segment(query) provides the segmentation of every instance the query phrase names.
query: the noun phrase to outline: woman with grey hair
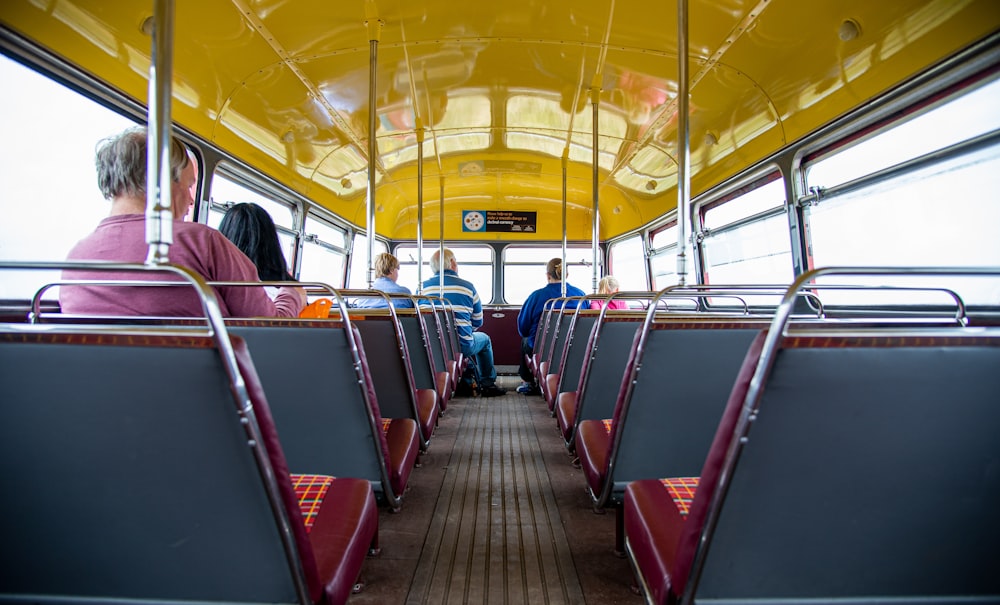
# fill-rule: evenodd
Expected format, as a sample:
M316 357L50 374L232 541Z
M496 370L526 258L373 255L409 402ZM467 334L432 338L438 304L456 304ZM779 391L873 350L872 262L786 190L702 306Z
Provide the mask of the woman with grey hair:
M96 153L97 182L102 193L111 203L109 216L101 221L93 232L75 245L67 260L80 261L94 260L142 264L147 259L146 224L146 187L147 131L145 127L134 127L99 142ZM172 229L173 241L169 248L169 262L187 267L210 281L259 281L254 263L219 232L205 225L183 220L194 203L194 194L198 180L197 165L182 143L174 137L170 145ZM96 315L200 316L204 314L200 300L193 288L187 286L169 287L80 286L60 287L60 302L63 313ZM237 317L272 316L295 317L305 304L305 291L299 288L282 288L273 302L261 287L217 287L218 301L223 315ZM169 273L106 272L73 270L64 272L64 279L176 281L177 276Z

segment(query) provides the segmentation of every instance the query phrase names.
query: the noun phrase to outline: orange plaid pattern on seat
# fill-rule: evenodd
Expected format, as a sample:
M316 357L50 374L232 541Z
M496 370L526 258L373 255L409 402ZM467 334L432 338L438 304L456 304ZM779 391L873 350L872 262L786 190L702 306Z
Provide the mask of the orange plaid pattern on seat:
M683 519L688 514L699 483L699 477L685 477L683 478L674 478L660 479L661 483L668 492Z
M608 435L609 434L610 435L612 431L613 424L613 420L611 419L604 419L603 418L602 423Z
M303 517L306 532L309 533L324 497L333 481L334 477L322 475L290 474L293 485Z
M391 424L392 420L393 419L389 419L383 418L382 421L382 429L384 433L387 433Z

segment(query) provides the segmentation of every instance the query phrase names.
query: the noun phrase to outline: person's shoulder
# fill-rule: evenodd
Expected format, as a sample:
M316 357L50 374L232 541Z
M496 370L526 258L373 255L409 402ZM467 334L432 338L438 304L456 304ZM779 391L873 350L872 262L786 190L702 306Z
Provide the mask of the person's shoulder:
M456 275L457 276L452 276L455 284L467 288L473 292L477 292L476 291L475 285L470 281L461 277Z

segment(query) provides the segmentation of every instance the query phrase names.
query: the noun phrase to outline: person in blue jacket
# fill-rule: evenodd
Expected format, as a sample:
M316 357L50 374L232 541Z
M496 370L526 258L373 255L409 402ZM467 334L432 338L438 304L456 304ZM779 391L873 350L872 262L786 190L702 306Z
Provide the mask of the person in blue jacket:
M522 352L519 369L519 375L523 382L516 390L520 393L529 395L541 393L536 379L531 372L527 360L533 353L535 334L546 302L551 299L563 297L561 284L564 273L568 278L568 272L564 271L561 258L553 258L546 264L546 272L547 284L543 287L532 292L524 303L518 316L518 331L522 339ZM585 296L584 292L566 282L566 297ZM575 307L577 302L568 302L566 307Z

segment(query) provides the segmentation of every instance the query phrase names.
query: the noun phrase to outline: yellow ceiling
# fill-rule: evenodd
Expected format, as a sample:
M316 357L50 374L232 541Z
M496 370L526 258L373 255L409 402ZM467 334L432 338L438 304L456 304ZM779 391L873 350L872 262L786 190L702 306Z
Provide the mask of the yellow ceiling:
M537 211L539 232L515 236L526 240L562 238L562 151L569 145L567 185L569 239L590 239L593 202L593 85L599 85L599 192L601 237L610 238L655 220L676 206L677 106L677 19L675 3L634 0L511 0L507 2L268 0L177 0L176 5L172 112L174 120L358 226L366 225L370 46L366 15L380 19L376 88L376 231L394 240L417 237L417 123L425 128L423 186L425 236L438 236L442 182L447 239L460 239L462 209ZM689 46L692 193L705 190L946 56L1000 29L1000 3L995 0L691 0ZM151 40L141 26L152 13L152 2L92 0L5 0L0 7L0 22L141 101L146 98ZM847 19L859 25L860 36L844 41L837 34Z

